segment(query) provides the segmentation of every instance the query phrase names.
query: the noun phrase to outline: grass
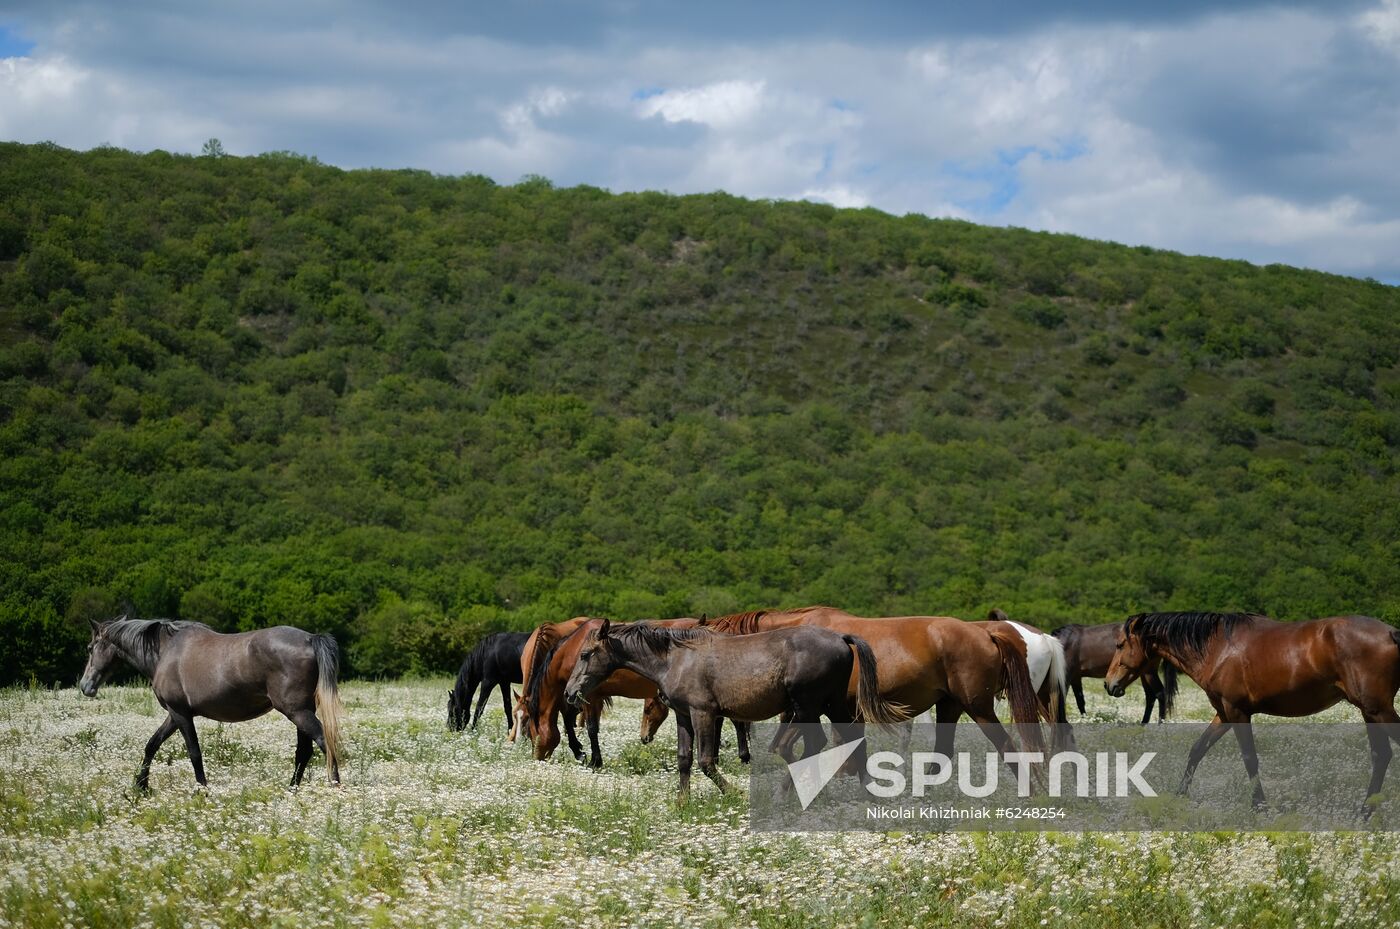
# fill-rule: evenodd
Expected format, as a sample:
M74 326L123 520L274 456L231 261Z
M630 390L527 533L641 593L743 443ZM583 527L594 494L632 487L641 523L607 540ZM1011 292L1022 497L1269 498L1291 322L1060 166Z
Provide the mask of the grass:
M148 796L130 788L143 746L160 717L145 687L114 687L87 701L72 690L4 690L0 702L0 926L49 927L318 926L892 926L1193 926L1198 925L1329 926L1400 924L1400 836L1353 834L1122 833L1094 835L757 834L749 832L743 793L720 797L702 778L687 809L674 807L674 725L650 746L637 745L638 707L622 700L602 726L606 768L594 773L575 764L564 749L553 763L532 762L524 748L505 743L500 709L488 711L479 733L453 734L445 729L444 680L345 684L349 761L343 788L328 787L319 768L302 789L288 790L294 730L277 715L239 725L200 724L210 788L196 788L178 736L157 755ZM1091 692L1091 719L1135 718L1142 704L1136 690L1121 702ZM1186 719L1210 715L1198 691L1187 690L1178 705ZM745 779L726 729L725 773L742 785Z

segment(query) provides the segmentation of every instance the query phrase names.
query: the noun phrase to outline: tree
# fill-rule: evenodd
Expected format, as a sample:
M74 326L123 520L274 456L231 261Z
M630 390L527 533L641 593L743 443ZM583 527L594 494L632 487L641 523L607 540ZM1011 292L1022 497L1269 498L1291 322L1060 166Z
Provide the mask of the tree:
M226 153L219 138L211 138L203 144L201 155L205 157L216 158L220 158L224 157Z

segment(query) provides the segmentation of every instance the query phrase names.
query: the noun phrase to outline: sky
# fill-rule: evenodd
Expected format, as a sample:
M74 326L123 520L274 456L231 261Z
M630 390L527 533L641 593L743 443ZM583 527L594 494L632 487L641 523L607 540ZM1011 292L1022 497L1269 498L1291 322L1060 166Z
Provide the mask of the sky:
M247 0L243 2L0 0L0 140L196 153L213 136L233 155L291 149L343 167L415 167L443 174L481 173L508 184L529 173L616 190L723 191L755 198L802 199L1053 231L1264 263L1278 262L1400 283L1400 0L1289 3L1116 0L857 3L810 0L679 2L627 0L380 2L373 0Z

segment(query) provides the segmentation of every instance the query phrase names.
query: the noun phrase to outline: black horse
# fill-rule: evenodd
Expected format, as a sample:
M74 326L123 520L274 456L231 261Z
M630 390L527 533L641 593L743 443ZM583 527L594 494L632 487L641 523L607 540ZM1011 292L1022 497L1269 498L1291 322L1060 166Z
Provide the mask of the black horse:
M453 689L449 690L448 713L449 725L455 730L464 730L469 724L475 730L491 690L500 686L507 725L511 722L510 685L522 683L521 656L530 633L507 632L488 635L470 653L461 666ZM471 701L479 685L481 690L474 715L471 711Z

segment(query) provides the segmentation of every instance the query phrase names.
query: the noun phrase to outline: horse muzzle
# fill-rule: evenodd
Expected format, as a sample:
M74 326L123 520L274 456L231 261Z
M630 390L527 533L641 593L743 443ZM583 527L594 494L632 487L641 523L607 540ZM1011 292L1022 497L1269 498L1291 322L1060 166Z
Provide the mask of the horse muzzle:
M1121 682L1110 683L1105 681L1105 688L1108 693L1115 698L1122 697L1126 691L1125 687Z
M579 691L566 691L564 696L566 701L569 705L577 707L584 703L583 694Z
M86 697L93 698L98 694L98 685L94 682L84 679L78 683L78 688Z

